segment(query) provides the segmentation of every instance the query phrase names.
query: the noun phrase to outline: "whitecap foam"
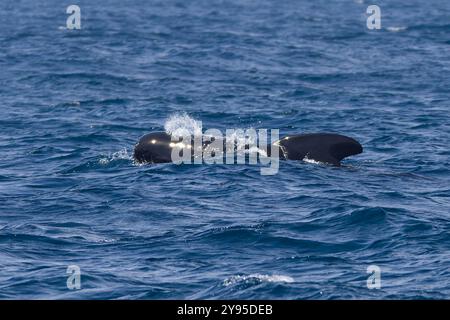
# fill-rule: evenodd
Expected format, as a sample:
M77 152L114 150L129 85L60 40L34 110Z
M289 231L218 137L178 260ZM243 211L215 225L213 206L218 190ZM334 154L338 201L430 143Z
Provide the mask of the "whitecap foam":
M251 274L249 275L236 275L224 280L223 283L224 286L228 286L243 282L245 283L252 282L256 282L263 283L261 282L280 283L292 283L295 281L292 277L284 275L275 275L255 274Z
M390 32L399 32L403 31L407 29L407 27L387 27L386 30Z

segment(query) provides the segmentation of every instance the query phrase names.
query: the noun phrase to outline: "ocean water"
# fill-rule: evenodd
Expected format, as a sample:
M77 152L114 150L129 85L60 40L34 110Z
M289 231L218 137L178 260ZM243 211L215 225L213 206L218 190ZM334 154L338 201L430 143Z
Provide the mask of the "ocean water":
M450 2L445 0L369 1L181 0L136 1L132 0L76 1L81 9L81 30L66 29L68 1L2 0L0 10L0 299L375 299L450 298L450 189L449 185L450 97ZM263 177L257 165L135 165L132 158L133 146L143 134L168 127L187 126L193 121L202 121L204 128L274 128L285 134L317 132L335 132L356 138L364 147L364 154L346 159L340 168L296 161L283 161L277 175ZM366 9L371 3L381 6L382 30L368 30ZM79 266L81 290L67 288L69 265ZM368 266L380 267L381 289L368 289Z

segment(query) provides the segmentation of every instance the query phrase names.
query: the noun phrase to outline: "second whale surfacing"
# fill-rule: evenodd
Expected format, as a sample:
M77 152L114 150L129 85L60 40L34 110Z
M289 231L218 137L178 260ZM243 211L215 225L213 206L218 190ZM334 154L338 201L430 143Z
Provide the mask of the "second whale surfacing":
M347 157L362 153L363 151L362 145L354 139L343 135L328 133L317 133L313 134L304 134L289 136L283 138L277 142L282 152L280 152L280 159L295 160L312 160L336 166L340 166L342 160Z
M288 135L273 143L270 147L274 148L279 147L279 158L283 160L311 160L335 166L340 166L343 159L350 156L362 153L364 149L359 142L352 138L334 133L314 133L308 134ZM134 149L134 158L137 163L167 163L172 162L172 150L177 144L172 141L172 136L164 132L152 132L141 137ZM208 144L203 142L203 149ZM268 145L267 151L271 150Z

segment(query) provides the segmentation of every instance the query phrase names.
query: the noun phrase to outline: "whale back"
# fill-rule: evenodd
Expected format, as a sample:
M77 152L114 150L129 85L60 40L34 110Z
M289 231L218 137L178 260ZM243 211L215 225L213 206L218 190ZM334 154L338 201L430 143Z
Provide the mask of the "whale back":
M307 159L338 166L343 159L349 156L361 153L363 149L360 143L353 139L342 135L327 133L317 133L315 134L307 134L287 136L275 142L274 145L280 147L279 158L285 160L305 160ZM134 158L137 163L161 163L172 162L172 145L171 136L164 132L152 132L141 137L134 150ZM204 141L203 148L209 143Z
M280 158L292 160L303 160L308 159L333 165L340 166L340 162L346 157L362 153L363 149L360 143L353 139L342 135L329 133L318 133L314 134L310 134L294 135L285 137L274 143L280 147Z

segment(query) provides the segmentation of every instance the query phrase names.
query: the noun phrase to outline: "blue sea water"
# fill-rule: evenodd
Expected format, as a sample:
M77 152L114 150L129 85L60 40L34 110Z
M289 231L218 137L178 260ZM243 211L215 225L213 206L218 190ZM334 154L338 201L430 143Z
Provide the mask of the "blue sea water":
M40 1L30 0L0 1L0 299L375 299L450 298L450 151L450 2L446 0L374 1L176 0ZM281 162L278 175L262 176L258 165L135 165L132 158L133 146L142 134L163 129L169 117L180 113L203 122L203 128L274 128L285 134L316 132L335 132L354 137L364 145L364 153L346 160L342 168L294 161ZM381 6L382 30L368 30L366 9L371 3ZM67 6L74 3L81 7L81 30L66 30ZM68 265L80 266L81 290L67 289ZM373 264L381 269L381 289L367 288L367 268Z

